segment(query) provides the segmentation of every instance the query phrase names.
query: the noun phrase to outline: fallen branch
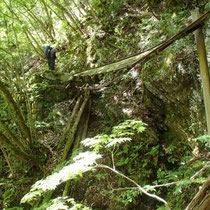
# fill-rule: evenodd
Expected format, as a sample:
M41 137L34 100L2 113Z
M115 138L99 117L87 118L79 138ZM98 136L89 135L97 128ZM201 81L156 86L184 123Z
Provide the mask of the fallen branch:
M205 173L205 172L209 167L210 169L210 165L207 165L205 166L200 170L193 175L190 179L194 179L201 175L201 174Z
M170 183L163 184L157 185L149 185L149 187L153 188L156 189L154 188L168 187L174 185L175 185L180 182L172 182ZM124 188L120 188L114 189L112 188L113 191L128 190L134 189L138 189L138 187L126 187Z

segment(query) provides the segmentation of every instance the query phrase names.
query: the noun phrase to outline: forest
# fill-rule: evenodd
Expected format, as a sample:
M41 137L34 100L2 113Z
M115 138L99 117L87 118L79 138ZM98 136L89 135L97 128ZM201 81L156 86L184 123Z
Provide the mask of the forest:
M0 0L0 209L11 210L90 210L210 210L210 36L210 2L205 0L55 0Z

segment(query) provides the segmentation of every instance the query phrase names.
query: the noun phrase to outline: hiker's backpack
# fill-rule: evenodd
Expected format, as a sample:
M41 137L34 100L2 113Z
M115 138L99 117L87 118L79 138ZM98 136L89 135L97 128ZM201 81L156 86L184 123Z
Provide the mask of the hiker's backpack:
M49 60L51 56L50 57L51 52L50 54L51 48L50 46L46 46L44 52L44 57Z

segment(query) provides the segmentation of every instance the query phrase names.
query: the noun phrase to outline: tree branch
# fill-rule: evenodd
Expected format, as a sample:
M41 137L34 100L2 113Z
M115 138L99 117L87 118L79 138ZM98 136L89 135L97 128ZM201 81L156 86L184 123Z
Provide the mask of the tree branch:
M125 175L121 173L115 169L112 168L108 166L100 164L97 164L99 165L95 165L97 166L95 167L108 169L126 179L130 182L137 186L138 190L150 197L153 198L154 198L159 201L164 203L166 208L169 210L170 210L170 209L167 202L165 200L158 196L154 194L149 193L146 191L138 184L136 182Z

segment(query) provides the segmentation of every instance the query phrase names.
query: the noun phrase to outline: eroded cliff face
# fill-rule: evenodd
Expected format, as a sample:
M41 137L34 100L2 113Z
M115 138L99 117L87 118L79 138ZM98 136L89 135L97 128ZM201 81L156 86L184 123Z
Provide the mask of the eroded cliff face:
M153 59L150 63L150 65L144 64L130 70L122 76L118 75L118 79L114 80L110 85L97 93L93 95L93 101L92 116L95 121L103 123L106 125L113 125L116 123L126 119L139 119L148 124L148 127L152 128L157 135L162 137L164 136L169 137L175 141L185 142L189 139L194 138L205 133L205 117L201 84L199 73L199 69L197 57L195 50L189 52L185 51L167 57L161 56Z
M191 139L196 137L205 133L205 117L199 69L196 51L197 50L193 49L189 51L184 50L176 54L165 56L166 54L158 56L149 62L149 65L145 64L141 64L130 70L122 74L118 73L109 76L114 80L109 85L99 90L92 93L92 98L93 102L91 112L89 126L88 137L94 136L99 133L108 132L110 127L116 125L126 119L136 119L141 120L147 124L147 130L141 134L136 135L133 140L129 145L126 154L128 158L134 148L138 148L135 159L136 164L132 165L133 171L131 175L128 169L117 167L126 174L136 177L137 182L151 182L157 179L157 172L159 168L165 169L176 168L178 162L169 162L171 157L178 159L184 154L188 146ZM74 196L89 205L95 203L97 207L105 205L106 209L112 209L119 203L111 199L107 199L100 193L104 188L104 182L115 183L116 179L109 174L105 179L99 182L97 179L91 181L91 185L96 192L93 197L93 191L89 190L88 180L83 179L86 189L82 197L73 192ZM155 208L155 204L147 198L143 201L142 198L138 198L136 204L131 206L134 208L150 209ZM165 150L172 144L176 149L170 157ZM148 156L148 153L155 147L159 149L156 155ZM148 162L152 163L145 168L143 161ZM151 172L147 174L141 173L142 169ZM105 158L109 165L110 158ZM81 197L90 199L84 201ZM95 196L97 196L97 202L95 202ZM123 209L129 209L129 207L123 207ZM139 147L142 143L143 148Z

